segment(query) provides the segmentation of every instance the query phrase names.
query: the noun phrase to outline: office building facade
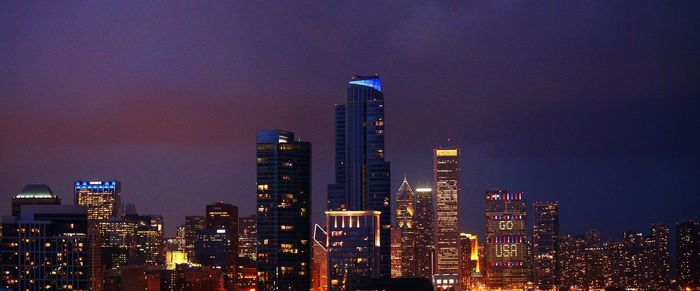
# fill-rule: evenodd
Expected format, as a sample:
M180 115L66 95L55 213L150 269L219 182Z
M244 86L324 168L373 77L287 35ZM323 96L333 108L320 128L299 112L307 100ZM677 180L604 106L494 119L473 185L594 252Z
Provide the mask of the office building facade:
M326 226L328 230L327 242L328 250L328 290L356 290L365 281L379 276L380 267L378 259L380 255L380 227L381 215L379 211L326 211Z
M461 186L459 156L460 153L459 148L452 146L436 147L433 152L434 162L434 174L436 199L435 204L435 283L441 280L443 286L449 289L459 290L460 265L459 223L458 219L459 213L459 195L461 190ZM443 283L447 280L447 284Z
M486 236L487 284L488 288L513 289L525 289L527 282L531 281L530 258L530 247L526 221L527 215L527 206L524 195L520 192L510 193L502 189L488 190L485 195L486 209Z

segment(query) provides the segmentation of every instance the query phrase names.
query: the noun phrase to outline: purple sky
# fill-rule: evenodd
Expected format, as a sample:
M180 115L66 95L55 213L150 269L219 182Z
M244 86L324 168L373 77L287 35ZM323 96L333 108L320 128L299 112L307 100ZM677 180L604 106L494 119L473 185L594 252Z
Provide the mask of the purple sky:
M700 1L533 2L507 1L408 4L398 1L393 3L322 1L255 2L93 1L1 1L0 12L0 213L9 214L9 198L29 183L46 183L69 204L74 179L120 179L125 202L135 202L140 213L164 214L169 235L189 215L203 214L206 203L221 200L239 205L242 215L255 213L255 131L276 128L294 131L299 138L313 143L314 220L318 221L325 204L325 185L332 182L333 104L343 102L346 81L355 73L382 75L387 111L387 155L392 164L392 188L396 189L405 173L412 183L432 181L432 148L452 137L463 149L462 230L483 234L483 190L496 187L525 192L529 200L560 200L562 232L577 233L598 227L607 238L628 229L646 230L652 222L674 223L687 218L700 218L700 175L698 153L700 146Z

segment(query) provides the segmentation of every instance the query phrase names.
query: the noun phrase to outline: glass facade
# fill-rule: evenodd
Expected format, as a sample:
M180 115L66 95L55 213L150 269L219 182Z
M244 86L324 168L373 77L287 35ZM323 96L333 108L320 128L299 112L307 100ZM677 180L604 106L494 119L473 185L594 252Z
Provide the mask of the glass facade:
M279 130L258 131L257 148L257 269L258 275L257 290L309 290L311 285L311 234L310 230L311 190L311 144L307 142L295 141L293 133Z
M328 210L375 211L380 211L380 237L379 276L386 278L391 277L391 223L390 182L390 163L385 160L384 132L385 128L384 109L384 99L381 90L381 79L377 76L364 77L355 75L352 80L348 82L345 104L336 106L335 183L328 186Z
M326 211L326 223L328 231L327 235L329 279L328 290L357 290L360 285L371 278L379 277L380 235L380 211Z

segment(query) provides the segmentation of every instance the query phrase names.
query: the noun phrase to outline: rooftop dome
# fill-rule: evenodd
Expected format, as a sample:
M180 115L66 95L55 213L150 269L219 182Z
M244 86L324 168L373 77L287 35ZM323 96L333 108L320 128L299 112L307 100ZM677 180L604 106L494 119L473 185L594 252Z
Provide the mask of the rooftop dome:
M24 187L22 191L15 196L15 198L54 198L56 197L52 191L47 185L43 184L29 184Z

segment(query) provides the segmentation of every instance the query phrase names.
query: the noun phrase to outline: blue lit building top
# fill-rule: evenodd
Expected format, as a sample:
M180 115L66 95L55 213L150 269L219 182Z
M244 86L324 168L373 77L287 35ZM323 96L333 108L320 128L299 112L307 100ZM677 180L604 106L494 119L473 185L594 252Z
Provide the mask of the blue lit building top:
M381 80L379 76L370 76L368 77L358 76L357 75L353 77L353 80L349 81L349 84L363 86L372 88L380 92L382 91L381 88Z
M280 130L261 130L257 132L257 143L264 143L279 144L283 143L294 142L294 134L291 132Z

